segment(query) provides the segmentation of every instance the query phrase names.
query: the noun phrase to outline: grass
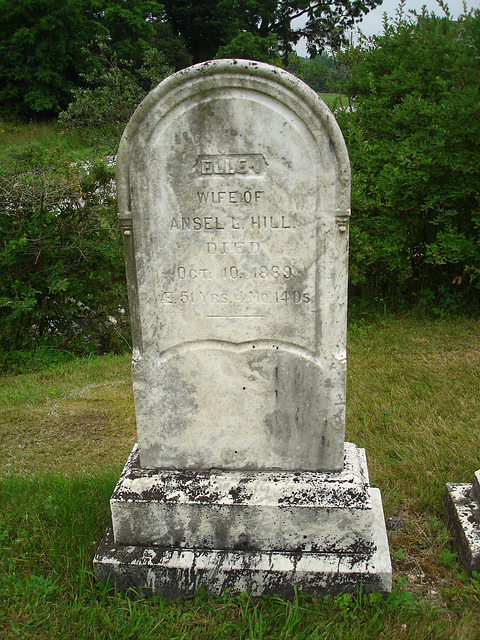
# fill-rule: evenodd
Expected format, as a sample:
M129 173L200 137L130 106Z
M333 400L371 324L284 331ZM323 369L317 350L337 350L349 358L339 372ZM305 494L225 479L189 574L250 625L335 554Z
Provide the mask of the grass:
M3 446L0 453L0 463L6 474L24 476L54 474L70 475L94 472L106 464L121 468L130 452L136 436L130 373L130 356L105 356L80 359L35 373L0 378L1 429Z
M347 96L343 95L340 95L336 93L318 93L319 97L326 103L329 108L333 111L341 106L341 107L345 107L349 106Z
M33 156L40 153L53 155L57 159L62 158L69 162L83 162L96 159L100 156L115 153L118 140L111 140L104 137L99 137L99 133L86 129L75 129L67 130L54 121L35 123L28 123L0 121L0 160L4 162L9 161L12 157L17 158L23 154L27 153Z
M361 594L324 599L299 596L291 603L276 597L249 598L246 594L233 598L216 599L203 597L169 603L160 598L144 601L133 593L119 594L96 582L91 573L93 554L109 518L109 496L135 439L135 431L129 357L113 356L86 358L33 373L0 377L0 433L2 438L0 492L0 630L1 638L198 639L233 638L246 639L439 639L478 640L480 636L480 581L468 578L457 563L454 544L443 522L442 495L444 482L471 482L474 471L480 467L478 398L480 390L480 321L471 319L430 322L407 317L385 318L372 323L358 321L350 326L347 438L366 449L372 483L381 488L386 517L400 517L405 526L389 533L394 570L395 591L387 598Z

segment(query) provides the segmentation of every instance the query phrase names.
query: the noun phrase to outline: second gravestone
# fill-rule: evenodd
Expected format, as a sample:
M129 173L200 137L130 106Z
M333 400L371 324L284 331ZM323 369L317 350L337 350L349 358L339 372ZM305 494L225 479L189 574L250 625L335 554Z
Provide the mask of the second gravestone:
M391 570L379 490L370 489L364 451L344 441L346 362L346 314L350 170L344 140L332 114L314 92L289 73L257 62L218 60L183 70L163 82L141 103L126 129L118 153L117 178L119 213L124 235L134 348L133 379L138 441L111 499L112 524L94 559L97 576L120 587L145 587L173 598L203 590L214 595L241 591L292 594L295 587L309 593L351 591L361 584L364 590L390 591Z

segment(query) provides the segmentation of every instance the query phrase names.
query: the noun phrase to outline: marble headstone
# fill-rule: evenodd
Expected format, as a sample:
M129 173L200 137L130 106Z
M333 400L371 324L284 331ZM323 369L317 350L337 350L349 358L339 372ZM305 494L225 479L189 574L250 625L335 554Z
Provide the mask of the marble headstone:
M199 587L215 595L230 590L291 592L295 586L312 592L353 589L360 580L364 587L388 592L392 579L379 492L370 488L364 452L344 442L345 408L347 281L350 170L346 147L334 116L312 90L285 71L252 61L220 60L185 69L164 81L141 103L124 132L117 159L117 185L120 219L124 236L133 340L133 381L138 440L111 501L113 525L94 560L98 576L124 586L144 586L172 596L194 593Z

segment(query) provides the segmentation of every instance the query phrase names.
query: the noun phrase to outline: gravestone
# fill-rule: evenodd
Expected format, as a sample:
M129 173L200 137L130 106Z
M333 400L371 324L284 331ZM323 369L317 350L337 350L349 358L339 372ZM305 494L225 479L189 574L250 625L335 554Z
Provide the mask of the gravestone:
M474 473L473 483L447 483L445 487L444 500L448 524L456 540L459 558L466 571L470 574L474 571L480 574L480 469Z
M334 116L312 90L286 71L251 61L221 60L199 64L169 77L144 99L126 128L117 154L117 183L120 221L123 229L133 338L133 382L138 440L111 499L112 523L93 561L98 578L115 582L118 588L147 588L173 598L202 590L215 595L239 592L292 594L295 588L314 593L354 590L361 582L363 590L390 591L391 569L379 490L370 488L364 450L344 441L345 409L347 280L350 173L347 151Z

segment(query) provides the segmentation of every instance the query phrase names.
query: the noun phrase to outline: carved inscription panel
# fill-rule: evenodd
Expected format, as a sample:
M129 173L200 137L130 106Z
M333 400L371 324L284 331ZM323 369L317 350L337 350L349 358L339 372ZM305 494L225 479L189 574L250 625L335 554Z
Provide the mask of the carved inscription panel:
M328 185L329 167L319 153L305 124L287 105L253 91L232 89L227 96L214 90L202 97L178 105L149 132L138 167L138 186L131 194L134 209L148 213L148 232L137 235L137 260L140 307L148 313L142 320L143 340L155 344L159 351L188 341L221 340L235 343L273 338L314 351L318 327L318 263L322 250L319 227L326 189L318 188L321 181Z

